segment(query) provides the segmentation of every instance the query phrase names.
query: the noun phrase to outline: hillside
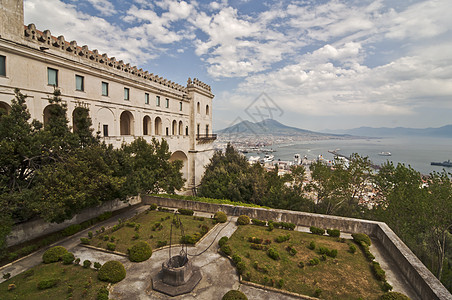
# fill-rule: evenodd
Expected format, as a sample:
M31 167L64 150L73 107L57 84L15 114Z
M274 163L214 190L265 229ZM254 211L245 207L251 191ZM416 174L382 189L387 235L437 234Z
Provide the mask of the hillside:
M367 127L363 127L346 130L335 130L329 132L338 133L355 135L364 136L375 137L398 136L418 136L439 137L452 138L452 125L447 125L442 127L436 128L421 128L423 129L411 128L400 127L392 128L385 127L377 128Z

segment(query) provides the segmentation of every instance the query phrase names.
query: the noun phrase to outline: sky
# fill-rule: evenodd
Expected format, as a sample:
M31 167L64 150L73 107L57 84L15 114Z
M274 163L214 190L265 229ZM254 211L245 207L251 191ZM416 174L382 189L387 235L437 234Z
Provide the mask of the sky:
M326 1L322 0L284 1L249 0L191 1L164 0L160 1L136 0L24 0L25 24L34 23L39 31L49 29L54 36L64 35L65 39L93 49L183 85L189 77L195 77L210 85L215 96L213 104L213 130L222 129L241 120L259 121L269 117L288 125L311 130L346 129L364 126L379 127L439 127L452 123L452 0L417 1L413 0L386 0Z

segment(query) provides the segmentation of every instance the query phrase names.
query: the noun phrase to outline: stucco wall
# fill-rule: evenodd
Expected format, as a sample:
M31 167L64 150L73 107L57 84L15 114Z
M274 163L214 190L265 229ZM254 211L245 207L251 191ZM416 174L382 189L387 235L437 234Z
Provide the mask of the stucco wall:
M365 220L292 211L274 209L252 208L220 204L206 203L191 201L165 198L150 196L143 196L142 199L143 204L149 204L154 203L161 206L190 209L197 211L207 212L213 214L218 211L223 211L228 215L238 216L244 214L256 219L291 222L299 226L315 226L323 228L332 228L339 229L344 232L353 233L365 233L379 240L391 257L397 264L401 272L415 290L420 299L452 299L451 295L448 291L440 282L422 263L400 239L385 223Z
M31 221L13 226L12 230L6 241L8 246L13 246L20 243L61 230L72 224L78 224L95 217L105 212L118 210L131 205L139 204L141 201L141 197L132 197L128 203L118 200L104 202L100 207L87 209L75 216L73 218L62 223L48 223L41 219Z

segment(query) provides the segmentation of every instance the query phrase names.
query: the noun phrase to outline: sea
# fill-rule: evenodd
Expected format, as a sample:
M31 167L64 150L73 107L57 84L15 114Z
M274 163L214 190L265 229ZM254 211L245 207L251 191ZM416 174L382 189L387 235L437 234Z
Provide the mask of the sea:
M299 141L289 144L274 145L266 148L274 150L273 154L276 160L289 161L293 161L295 154L300 154L302 158L305 154L309 160L315 159L321 154L325 160L332 160L335 156L327 151L331 150L335 150L341 155L349 156L353 153L357 153L361 156L366 156L375 164L380 165L388 161L392 161L395 165L402 163L415 169L423 174L428 174L434 171L440 172L444 169L449 172L452 172L452 167L432 166L430 162L440 162L452 160L452 138L416 137L388 137L386 138L377 138L337 140ZM382 156L378 154L384 152L390 152L392 156ZM246 156L259 155L263 156L263 154L249 153Z

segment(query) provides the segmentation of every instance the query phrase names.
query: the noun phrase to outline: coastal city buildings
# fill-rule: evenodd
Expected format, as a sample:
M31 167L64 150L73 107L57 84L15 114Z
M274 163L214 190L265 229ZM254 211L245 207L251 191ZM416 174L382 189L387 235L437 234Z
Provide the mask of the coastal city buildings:
M214 96L210 86L197 79L188 79L186 87L143 70L117 59L90 49L85 45L81 46L75 41L66 41L64 36L53 37L49 30L39 31L33 23L24 27L23 0L3 0L0 6L0 108L9 111L15 87L28 96L27 105L33 119L37 119L45 124L48 117L49 99L56 88L60 90L62 99L68 106L67 116L71 126L74 113L81 107L88 108L95 132L99 132L104 141L117 147L124 143L129 143L140 136L149 142L153 137L166 140L172 153L171 160L182 160L184 164L182 172L187 181L185 186L188 191L199 183L205 167L214 151L211 143L217 138L212 132L212 100Z

